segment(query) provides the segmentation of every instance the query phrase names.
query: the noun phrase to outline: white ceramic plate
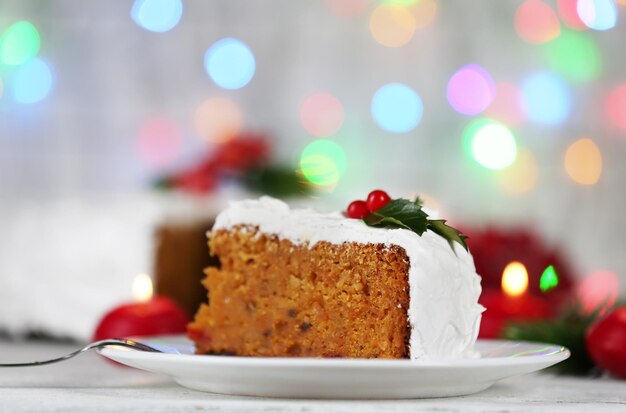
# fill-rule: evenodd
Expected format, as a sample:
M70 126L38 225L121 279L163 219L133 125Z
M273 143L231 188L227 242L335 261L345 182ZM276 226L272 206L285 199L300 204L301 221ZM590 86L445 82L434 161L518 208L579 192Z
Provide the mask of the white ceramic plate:
M164 351L164 353L148 353L119 348L107 348L100 350L101 354L122 364L149 371L169 375L182 386L201 391L238 395L298 398L418 398L466 395L487 389L497 381L509 377L541 370L569 358L569 350L559 345L495 340L478 340L476 348L479 357L442 361L422 361L366 359L262 358L224 356L193 355L193 343L181 336L167 337L141 338L140 341Z

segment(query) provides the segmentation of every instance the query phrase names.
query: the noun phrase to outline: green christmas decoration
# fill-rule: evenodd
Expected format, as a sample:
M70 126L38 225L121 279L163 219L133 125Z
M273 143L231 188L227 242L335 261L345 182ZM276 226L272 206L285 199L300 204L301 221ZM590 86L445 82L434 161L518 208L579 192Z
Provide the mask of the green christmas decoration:
M549 265L543 272L540 278L540 289L543 293L553 289L557 287L559 282L558 276L555 269L553 265Z

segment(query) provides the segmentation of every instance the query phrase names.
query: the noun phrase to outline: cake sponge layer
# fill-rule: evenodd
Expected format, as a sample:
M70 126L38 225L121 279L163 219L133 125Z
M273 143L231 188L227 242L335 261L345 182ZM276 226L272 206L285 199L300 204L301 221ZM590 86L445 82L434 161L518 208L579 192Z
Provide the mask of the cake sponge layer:
M222 229L213 232L209 243L211 252L219 257L221 268L207 268L204 284L209 292L209 303L202 305L189 329L190 336L196 343L196 351L201 354L228 354L246 356L351 357L366 358L409 358L410 327L408 322L409 292L408 279L409 261L403 248L381 244L363 244L352 242L337 244L321 241L311 246L305 243L296 244L287 239L261 232L255 226L239 225L226 230Z

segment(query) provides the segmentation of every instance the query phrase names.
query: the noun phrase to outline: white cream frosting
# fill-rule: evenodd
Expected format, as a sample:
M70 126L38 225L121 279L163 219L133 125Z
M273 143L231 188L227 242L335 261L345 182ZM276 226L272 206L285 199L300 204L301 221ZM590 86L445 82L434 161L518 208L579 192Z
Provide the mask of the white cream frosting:
M292 209L282 201L268 197L263 197L258 200L235 201L217 216L213 230L229 228L238 225L256 225L263 233L274 234L298 244L306 244L310 247L321 241L337 244L349 242L396 245L404 249L410 261L409 277L410 297L410 306L407 312L411 328L410 345L410 358L437 360L472 355L479 328L483 307L477 303L481 291L480 278L476 273L471 255L455 242L453 250L445 239L429 230L420 236L411 231L403 229L385 229L369 227L360 220L346 218L339 213L322 214L311 209Z

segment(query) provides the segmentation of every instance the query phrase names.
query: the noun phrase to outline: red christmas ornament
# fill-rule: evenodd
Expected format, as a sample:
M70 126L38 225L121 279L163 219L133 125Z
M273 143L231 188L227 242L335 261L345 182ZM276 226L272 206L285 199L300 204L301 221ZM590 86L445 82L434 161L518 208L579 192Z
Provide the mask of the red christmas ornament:
M626 305L616 309L607 315L594 322L586 333L586 347L593 361L601 367L616 376L626 379Z

